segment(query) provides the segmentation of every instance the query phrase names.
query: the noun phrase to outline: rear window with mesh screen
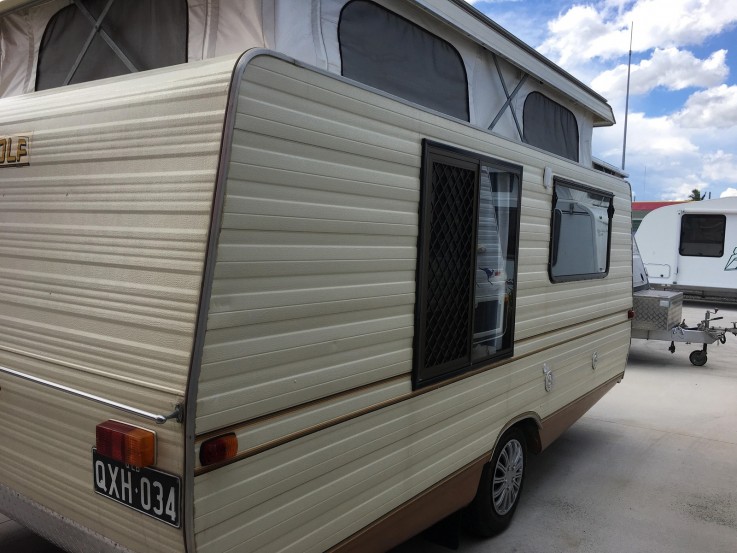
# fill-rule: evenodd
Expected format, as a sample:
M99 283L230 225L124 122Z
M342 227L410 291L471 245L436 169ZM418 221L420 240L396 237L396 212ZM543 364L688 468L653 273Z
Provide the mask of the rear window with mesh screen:
M520 167L426 141L424 147L418 268L414 368L414 385L421 386L461 373L488 361L512 355L518 246L520 187L522 172Z

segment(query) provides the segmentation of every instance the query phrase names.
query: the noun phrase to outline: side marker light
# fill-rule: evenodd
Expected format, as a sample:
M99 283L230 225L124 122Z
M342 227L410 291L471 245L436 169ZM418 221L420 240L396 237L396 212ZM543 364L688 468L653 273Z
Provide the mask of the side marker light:
M202 466L206 466L222 462L235 457L238 451L238 441L237 437L234 433L230 433L209 439L202 443L200 449L200 461Z

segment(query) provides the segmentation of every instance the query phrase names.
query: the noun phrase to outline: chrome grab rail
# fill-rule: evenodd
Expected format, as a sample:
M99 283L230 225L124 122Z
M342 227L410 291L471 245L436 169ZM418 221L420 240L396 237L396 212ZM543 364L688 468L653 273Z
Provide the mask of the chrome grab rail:
M177 404L173 412L168 415L163 415L152 413L108 399L76 389L18 371L0 366L0 372L26 380L79 397L129 413L155 422L161 424L173 419L179 422L183 422L183 410L181 404Z

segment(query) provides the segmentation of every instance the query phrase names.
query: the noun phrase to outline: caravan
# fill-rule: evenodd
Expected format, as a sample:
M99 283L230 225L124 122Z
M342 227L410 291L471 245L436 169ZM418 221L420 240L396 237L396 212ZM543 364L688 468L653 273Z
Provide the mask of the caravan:
M702 298L720 298L737 299L737 198L724 198L685 203L659 208L646 215L637 231L636 238L652 287L681 291L689 297Z
M630 189L626 181L591 168L592 128L615 123L605 100L461 0L325 0L309 2L230 0L5 0L0 3L0 129L3 158L0 189L0 511L70 551L169 553L384 551L460 509L469 527L488 536L508 525L519 501L528 456L545 448L623 377L630 337L631 285Z

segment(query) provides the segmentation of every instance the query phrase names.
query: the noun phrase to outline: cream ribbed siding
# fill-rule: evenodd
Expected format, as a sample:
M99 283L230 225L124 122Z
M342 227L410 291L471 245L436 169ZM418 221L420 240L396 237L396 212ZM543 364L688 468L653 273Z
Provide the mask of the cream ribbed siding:
M418 181L417 135L394 127L391 123L362 115L362 103L343 97L353 105L351 111L336 110L335 103L342 101L333 94L311 98L271 88L289 83L269 83L277 77L253 67L261 84L244 83L239 100L205 346L197 409L197 432L207 431L402 374L410 373L416 261Z
M30 166L0 171L0 365L155 413L168 414L185 395L228 89L235 58L176 67L7 99L0 102L0 127L5 135L32 133ZM0 482L68 518L138 552L180 552L183 547L182 532L92 493L92 453L96 424L111 417L151 428L158 432L158 468L181 475L184 456L182 425L172 421L162 426L0 373Z
M243 451L410 393L418 200L422 137L518 164L524 167L516 359L498 368L291 441L195 478L195 529L198 552L243 551L323 551L490 450L502 426L517 414L531 411L543 418L623 371L630 337L626 309L631 306L629 219L629 189L625 183L546 154L386 98L334 78L264 56L250 63L241 85L236 122L199 391L197 431L203 433L270 414L236 430ZM612 263L608 279L555 285L546 278L552 191L542 187L542 168L547 165L558 175L616 192ZM554 393L545 393L541 368L547 361L557 377ZM595 372L590 363L594 350L600 358ZM575 290L586 293L579 302Z

